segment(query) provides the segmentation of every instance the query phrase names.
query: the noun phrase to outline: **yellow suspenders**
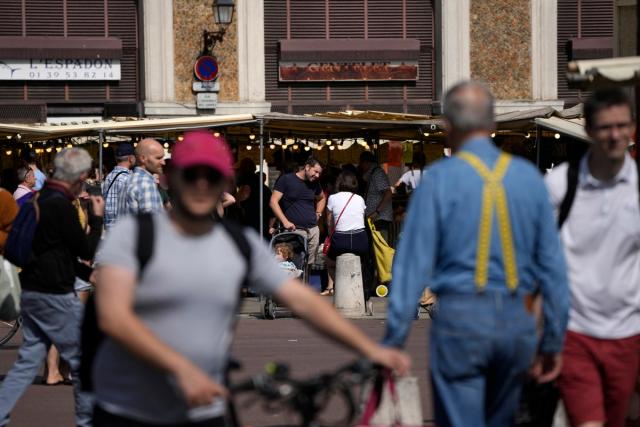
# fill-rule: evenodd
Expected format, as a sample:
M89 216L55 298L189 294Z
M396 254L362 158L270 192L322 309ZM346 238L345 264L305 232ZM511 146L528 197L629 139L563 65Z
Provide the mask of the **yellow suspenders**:
M466 162L480 175L484 182L482 201L482 207L477 247L475 281L478 289L482 290L486 287L488 273L494 205L496 211L503 256L504 267L506 278L507 286L511 291L515 291L518 285L518 276L515 251L513 244L513 236L505 191L502 181L511 160L510 156L504 153L499 156L493 172L476 156L468 151L458 152L457 156Z

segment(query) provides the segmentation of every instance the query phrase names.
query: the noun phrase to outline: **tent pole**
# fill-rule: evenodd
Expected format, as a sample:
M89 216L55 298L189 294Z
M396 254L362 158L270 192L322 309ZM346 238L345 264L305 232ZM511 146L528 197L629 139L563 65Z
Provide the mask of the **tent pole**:
M264 236L264 200L263 202L264 194L263 170L264 156L264 120L260 119L260 150L259 177L258 176L259 183L259 195L260 201L259 212L260 218L259 222L260 236Z
M97 177L99 180L101 188L104 180L104 177L102 176L103 166L103 145L105 141L105 131L100 129L99 134L99 151L98 149L99 155L99 166L98 175Z
M541 148L542 132L540 126L536 126L536 164L539 170L541 170Z

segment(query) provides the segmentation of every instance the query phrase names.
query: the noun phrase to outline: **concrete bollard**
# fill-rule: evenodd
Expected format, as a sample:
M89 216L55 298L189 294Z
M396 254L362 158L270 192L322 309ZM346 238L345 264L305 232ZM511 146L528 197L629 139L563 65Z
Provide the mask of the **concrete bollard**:
M346 317L363 317L365 314L365 306L363 290L363 284L361 270L360 257L350 253L337 256L334 289L334 303L336 310Z

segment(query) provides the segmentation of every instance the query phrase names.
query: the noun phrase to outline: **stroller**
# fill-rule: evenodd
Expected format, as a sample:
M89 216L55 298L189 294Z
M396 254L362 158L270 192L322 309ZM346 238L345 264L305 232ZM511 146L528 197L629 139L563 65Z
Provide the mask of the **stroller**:
M298 278L303 282L307 283L309 270L308 261L309 255L308 250L308 239L306 235L302 235L289 231L282 231L272 237L270 244L271 251L274 251L275 245L279 243L287 243L292 246L294 254L292 261L298 269L302 271L302 275ZM290 312L285 306L279 306L271 296L267 296L264 303L263 314L266 319L275 319L279 312Z

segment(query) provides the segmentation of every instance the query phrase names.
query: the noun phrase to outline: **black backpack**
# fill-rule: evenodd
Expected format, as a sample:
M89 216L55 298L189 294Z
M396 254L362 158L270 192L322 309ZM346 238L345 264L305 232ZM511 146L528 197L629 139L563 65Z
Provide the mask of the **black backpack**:
M92 375L93 364L100 345L104 341L105 336L98 326L94 295L91 295L87 302L81 327L81 360L79 372L79 377L82 390L92 392L93 388ZM136 255L139 265L138 280L142 277L145 268L153 255L154 241L154 227L152 214L144 213L137 216L138 228L137 232ZM241 226L219 218L216 222L223 226L234 242L247 263L247 267L241 288L247 286L249 274L251 270L251 247ZM241 301L239 296L237 303L239 308Z

